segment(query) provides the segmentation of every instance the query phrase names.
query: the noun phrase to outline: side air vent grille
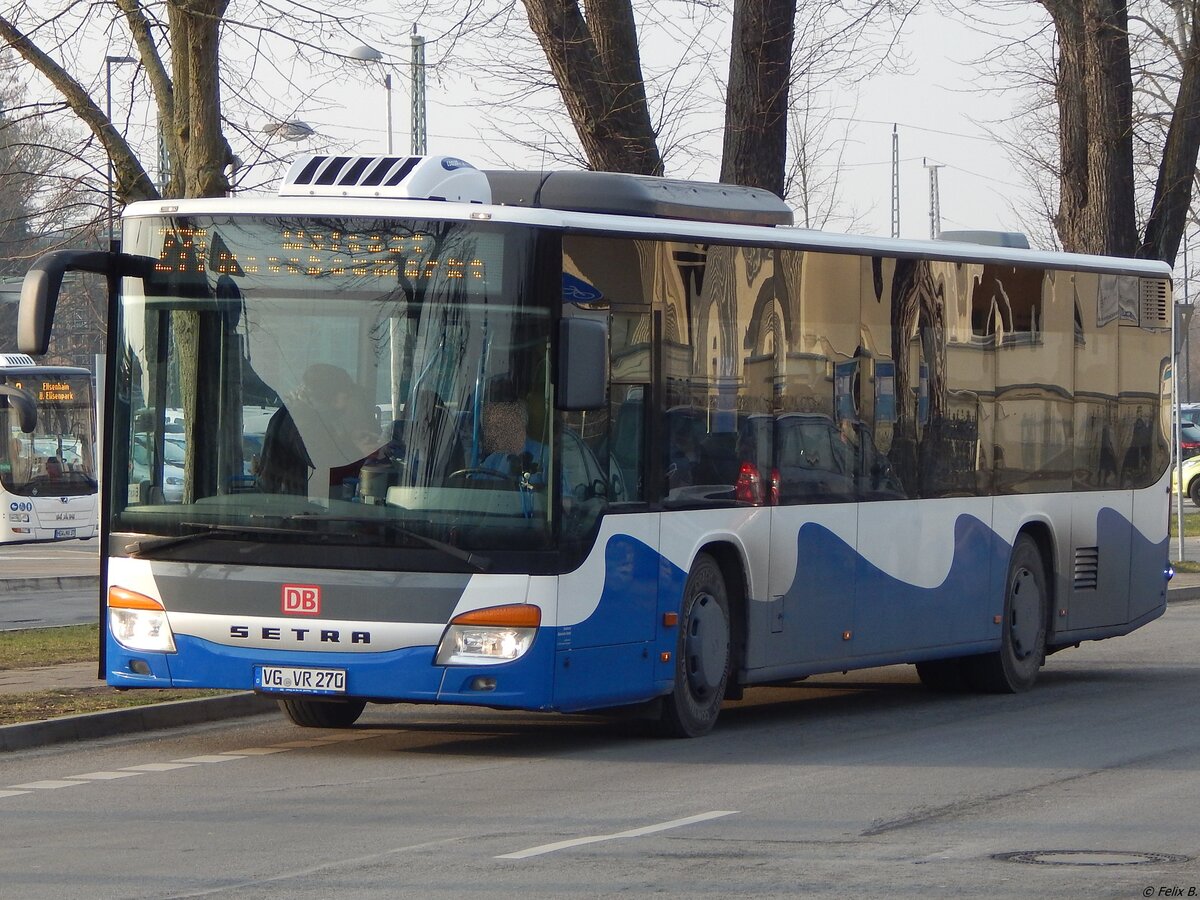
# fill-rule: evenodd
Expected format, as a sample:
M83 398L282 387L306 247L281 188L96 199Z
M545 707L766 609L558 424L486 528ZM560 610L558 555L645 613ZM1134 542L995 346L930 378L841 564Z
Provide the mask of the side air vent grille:
M1168 328L1171 324L1170 293L1167 279L1144 279L1140 279L1140 323L1142 327L1155 328Z
M1075 591L1095 590L1098 585L1099 551L1098 547L1080 547L1075 549L1074 570L1074 587Z
M34 359L30 356L24 354L10 353L0 354L0 364L7 366L32 366L36 364Z

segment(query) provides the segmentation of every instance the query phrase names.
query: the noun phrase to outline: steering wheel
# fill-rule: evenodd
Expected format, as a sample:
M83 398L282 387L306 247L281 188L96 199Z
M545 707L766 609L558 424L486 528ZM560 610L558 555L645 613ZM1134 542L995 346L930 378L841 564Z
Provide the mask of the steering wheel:
M450 473L447 477L447 482L456 479L469 480L472 476L481 475L491 479L499 479L509 483L515 490L519 490L521 485L521 478L495 469L485 467L468 467Z

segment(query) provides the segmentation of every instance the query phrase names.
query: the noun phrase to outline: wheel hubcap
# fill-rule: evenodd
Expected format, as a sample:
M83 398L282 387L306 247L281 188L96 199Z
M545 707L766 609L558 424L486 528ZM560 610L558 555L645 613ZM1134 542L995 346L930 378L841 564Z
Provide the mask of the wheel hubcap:
M1023 567L1014 574L1010 592L1010 634L1013 652L1020 659L1026 658L1033 652L1040 626L1039 619L1041 604L1041 596L1035 577L1029 569Z
M686 673L690 689L696 697L706 697L718 688L725 671L728 640L725 618L720 606L711 594L702 594L695 600L688 621L688 628L685 641Z

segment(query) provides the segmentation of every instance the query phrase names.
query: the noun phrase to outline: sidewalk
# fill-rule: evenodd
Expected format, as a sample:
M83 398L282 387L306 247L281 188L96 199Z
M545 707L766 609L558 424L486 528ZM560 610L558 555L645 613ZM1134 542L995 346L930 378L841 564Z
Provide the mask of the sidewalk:
M191 724L260 714L277 710L274 702L249 692L240 692L223 696L208 697L0 726L0 753L71 741L85 740L120 734L138 733ZM54 548L38 551L31 545L23 545L4 555L0 572L0 593L35 593L41 591L99 591L99 560L90 552L55 553L52 561L47 561L45 555L54 553ZM67 689L94 688L107 689L105 682L97 677L97 662L88 662L0 671L0 696ZM88 549L71 546L71 550ZM46 575L48 567L54 574Z

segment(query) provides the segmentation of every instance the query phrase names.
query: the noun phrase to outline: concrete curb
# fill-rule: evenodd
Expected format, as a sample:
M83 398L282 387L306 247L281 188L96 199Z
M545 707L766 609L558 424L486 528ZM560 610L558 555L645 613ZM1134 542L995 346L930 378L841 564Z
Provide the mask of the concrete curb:
M1169 588L1167 598L1168 604L1194 601L1200 599L1200 585L1174 588Z
M31 722L0 726L0 752L23 750L55 744L117 735L137 733L227 719L259 715L278 710L275 701L251 692L240 692L232 695L185 700L68 716Z

